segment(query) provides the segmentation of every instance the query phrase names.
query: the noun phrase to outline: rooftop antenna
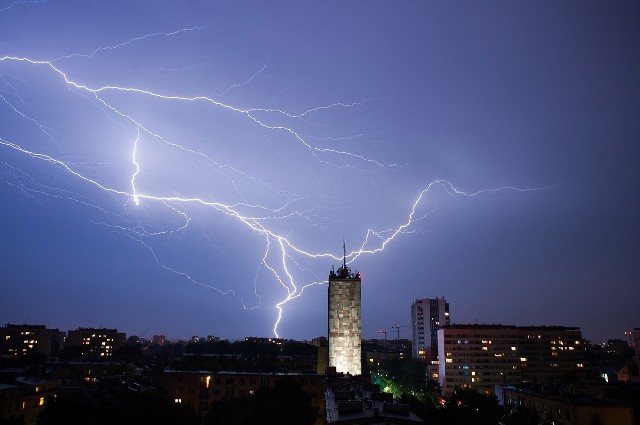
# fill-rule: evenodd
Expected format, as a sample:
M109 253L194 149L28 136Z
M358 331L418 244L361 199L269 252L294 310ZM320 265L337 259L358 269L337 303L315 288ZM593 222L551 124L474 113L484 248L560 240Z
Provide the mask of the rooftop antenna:
M346 271L346 244L343 236L343 266Z

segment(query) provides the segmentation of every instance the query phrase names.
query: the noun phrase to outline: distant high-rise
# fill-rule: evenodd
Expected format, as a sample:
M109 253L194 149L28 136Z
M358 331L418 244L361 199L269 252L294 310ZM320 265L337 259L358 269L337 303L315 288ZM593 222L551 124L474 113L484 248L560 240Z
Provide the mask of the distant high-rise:
M352 274L346 263L346 248L343 264L337 271L331 270L329 275L328 296L328 338L329 366L335 367L337 372L348 373L352 375L361 375L361 281L359 272Z
M431 299L430 298L422 299L416 299L411 308L412 344L412 348L413 358L431 361L437 361L438 355L438 344L437 331L441 326L450 325L449 305L443 297Z

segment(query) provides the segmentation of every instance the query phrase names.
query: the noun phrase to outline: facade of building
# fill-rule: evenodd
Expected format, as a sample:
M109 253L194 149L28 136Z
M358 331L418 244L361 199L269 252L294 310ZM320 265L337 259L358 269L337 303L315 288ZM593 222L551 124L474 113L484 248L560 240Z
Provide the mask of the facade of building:
M166 371L154 378L154 384L166 391L175 403L181 403L193 409L200 414L206 413L211 403L226 397L240 397L253 395L259 388L273 388L278 380L288 378L297 381L306 393L311 397L313 404L321 410L324 410L324 376L315 374L287 373L254 373L232 372L180 371Z
M164 346L166 342L166 336L164 335L153 335L152 340L152 344L158 345L160 346Z
M412 348L412 352L413 358L429 361L437 361L438 353L438 347L437 330L442 326L450 325L450 320L449 305L443 297L442 298L424 299L416 299L411 308Z
M634 328L633 331L630 331L630 339L632 347L634 348L636 353L635 356L637 366L640 371L640 328Z
M76 330L69 330L65 344L66 347L75 346L80 347L83 356L87 357L102 358L107 358L113 356L114 352L124 346L126 336L115 329L110 329L102 328L98 329L94 328L79 328Z
M580 329L576 327L548 326L542 326L532 327L519 327L520 339L519 345L520 349L523 382L542 382L546 380L561 380L572 374L577 376L584 373L584 359L585 353Z
M53 350L60 350L64 344L65 335L57 329L52 329L48 328L44 325L22 325L8 324L0 330L0 353L4 356L21 356L33 351L41 353L48 357Z
M0 422L7 421L9 424L11 420L28 425L35 425L37 421L37 416L45 409L48 398L55 396L60 384L54 380L45 380L37 378L17 378L14 385L0 383Z
M495 325L449 325L439 330L439 381L444 391L449 394L457 388L471 387L482 393L491 394L496 385L518 384L524 382L543 382L549 380L563 379L571 374L577 377L584 371L584 353L580 329L556 326L526 327Z
M630 333L631 339L630 337L632 347L639 351L640 347L640 328L634 328Z
M312 344L317 347L317 356L316 371L318 374L322 374L326 373L328 366L328 339L325 337L319 337L312 340Z
M328 282L328 365L335 367L338 372L354 375L361 375L361 281L359 272L352 274L346 263L346 254L343 264L337 271L331 270Z
M439 330L439 382L446 394L451 394L456 387L462 388L469 387L477 389L479 393L489 394L493 392L495 385L521 382L520 359L518 348L520 337L517 328L498 325L450 325Z
M558 425L631 425L635 424L632 406L628 404L615 400L585 396L565 395L552 395L506 386L504 387L497 387L495 392L500 404L513 407L522 405L536 409L544 423L552 423Z

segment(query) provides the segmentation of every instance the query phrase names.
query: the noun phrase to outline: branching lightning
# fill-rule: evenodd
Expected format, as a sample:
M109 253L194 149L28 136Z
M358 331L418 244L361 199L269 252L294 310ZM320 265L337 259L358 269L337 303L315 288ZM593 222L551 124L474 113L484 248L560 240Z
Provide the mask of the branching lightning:
M136 101L140 99L170 106L193 105L205 111L225 111L244 122L245 127L275 134L279 141L294 142L307 153L309 159L329 171L347 168L370 171L371 166L377 171L398 167L396 163L387 163L350 150L316 145L314 141L342 142L360 135L314 137L306 135L295 125L318 113L359 107L372 100L333 103L313 107L296 113L276 108L242 107L204 95L186 95L178 92L112 84L93 85L76 78L63 64L70 59L92 60L95 56L108 51L112 52L148 39L179 36L187 32L201 31L205 27L194 27L168 32L158 32L139 36L108 46L95 48L89 53L74 53L47 60L8 55L0 57L0 66L26 67L51 81L53 75L60 85L76 95L91 99L111 121L130 133L130 167L119 172L129 177L126 184L119 185L84 170L80 165L65 158L63 148L65 142L57 137L54 131L0 92L0 113L12 119L20 119L32 126L58 149L52 152L51 145L34 148L31 140L20 143L0 132L0 146L4 149L41 163L95 190L109 194L123 205L130 204L132 209L151 207L164 214L169 214L178 222L172 228L160 230L141 226L121 213L110 212L109 208L87 198L55 187L42 185L8 162L0 163L13 176L10 181L0 175L0 179L35 198L43 194L82 203L98 210L106 216L117 216L117 221L91 220L139 243L161 268L194 283L237 298L246 310L258 307L262 299L258 285L260 270L267 270L276 284L275 290L285 294L274 306L277 315L272 329L276 337L287 304L303 295L306 288L327 283L323 278L301 280L295 276L313 274L300 260L307 259L343 260L341 254L305 248L299 238L292 237L275 224L294 219L309 220L317 206L298 207L310 201L310 195L298 195L277 189L273 184L227 162L218 161L211 153L190 146L148 122L148 118L114 100L113 94ZM257 304L249 302L234 289L222 289L165 262L148 240L152 237L183 233L193 225L193 208L201 208L213 213L213 217L230 219L262 240L264 247L253 284ZM179 154L190 156L227 181L241 200L229 202L212 192L206 196L178 193L175 188L159 188L145 183L155 171L148 154L159 145ZM361 256L378 254L401 235L414 231L416 224L437 210L438 206L425 207L425 200L436 187L451 196L472 198L489 193L537 190L506 187L468 192L460 190L447 180L439 179L428 183L409 204L407 215L381 231L368 227L356 249L346 254L347 263L351 263ZM282 194L286 198L278 205L267 205L257 201L248 201L244 192L235 181L239 178L253 182L266 192ZM271 55L264 65L243 82L231 85L219 97L227 96L234 89L248 85L267 69ZM8 82L2 73L1 81L17 97L20 91ZM22 2L16 1L2 11Z

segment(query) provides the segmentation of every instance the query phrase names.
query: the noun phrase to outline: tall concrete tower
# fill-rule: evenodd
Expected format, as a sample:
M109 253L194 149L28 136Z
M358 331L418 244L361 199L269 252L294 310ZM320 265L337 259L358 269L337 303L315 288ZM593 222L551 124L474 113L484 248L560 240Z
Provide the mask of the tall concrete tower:
M337 271L331 270L329 275L328 296L328 338L329 366L335 366L337 372L348 373L352 375L361 375L361 280L359 272L352 274L346 263L346 247L343 246L344 250L343 264Z

